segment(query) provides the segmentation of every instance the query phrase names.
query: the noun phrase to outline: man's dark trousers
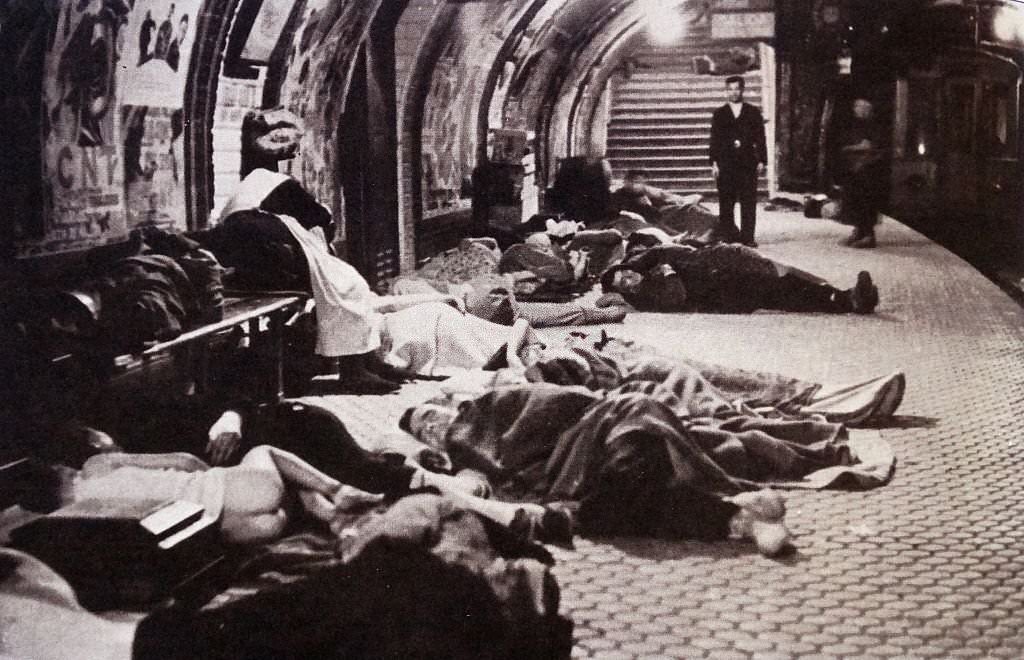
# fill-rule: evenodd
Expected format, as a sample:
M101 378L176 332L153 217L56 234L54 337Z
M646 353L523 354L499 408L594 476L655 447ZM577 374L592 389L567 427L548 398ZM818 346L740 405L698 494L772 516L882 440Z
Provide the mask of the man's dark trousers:
M738 232L740 242L754 243L756 224L757 173L756 168L751 169L721 170L718 180L720 231L724 240L735 240ZM735 205L738 200L740 205L741 217L741 228L737 230L735 222Z

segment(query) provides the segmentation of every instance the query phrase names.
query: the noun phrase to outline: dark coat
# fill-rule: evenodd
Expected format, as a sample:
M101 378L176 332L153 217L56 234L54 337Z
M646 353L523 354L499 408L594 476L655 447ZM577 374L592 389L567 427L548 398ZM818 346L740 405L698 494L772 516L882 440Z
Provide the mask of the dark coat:
M769 307L770 294L780 276L775 263L746 246L714 244L694 250L678 245L657 245L635 254L624 262L624 266L645 275L638 291L622 294L628 302L641 311L675 312L680 311L732 313L746 313ZM659 266L670 266L675 276L662 275Z
M734 116L728 104L719 107L714 113L712 119L710 145L710 160L712 164L718 163L722 176L728 177L733 173L751 173L759 163L767 163L767 152L764 122L760 109L744 102L739 117Z

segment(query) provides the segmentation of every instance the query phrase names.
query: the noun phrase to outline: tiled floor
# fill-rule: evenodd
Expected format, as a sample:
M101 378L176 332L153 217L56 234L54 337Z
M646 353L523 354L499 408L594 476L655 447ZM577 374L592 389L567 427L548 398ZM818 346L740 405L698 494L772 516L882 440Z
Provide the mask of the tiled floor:
M742 543L671 543L639 539L578 540L575 551L556 550L564 611L576 621L575 657L767 658L1024 657L1024 432L1024 310L964 262L910 230L890 221L880 226L878 249L859 251L837 246L847 229L827 221L806 219L797 213L762 213L758 238L765 253L850 287L859 269L870 269L882 292L878 313L869 317L766 313L745 316L633 314L624 325L607 327L613 333L651 343L667 355L689 355L730 365L776 371L818 381L841 382L903 368L909 388L895 425L880 432L895 448L899 464L890 485L867 492L796 492L788 494L789 517L797 552L781 560L769 560ZM437 385L410 385L397 395L381 397L332 397L356 434L378 433L382 424L393 428L404 408L429 396Z

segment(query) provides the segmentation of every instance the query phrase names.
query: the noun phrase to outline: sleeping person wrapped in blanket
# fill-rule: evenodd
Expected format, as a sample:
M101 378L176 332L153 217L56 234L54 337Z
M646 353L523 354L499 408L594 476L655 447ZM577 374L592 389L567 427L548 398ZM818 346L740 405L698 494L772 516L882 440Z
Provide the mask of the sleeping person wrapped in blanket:
M900 372L855 386L829 390L796 379L657 358L612 341L599 350L583 344L541 355L525 370L526 384L507 379L502 386L475 392L455 391L408 410L402 425L421 440L447 452L455 466L476 470L488 480L499 499L534 501L562 514L563 520L541 520L571 526L583 534L636 534L701 539L750 538L765 555L777 554L789 544L782 498L768 487L880 486L889 480L895 463L891 449L879 438L852 438L844 421L859 424L888 420L902 400L905 380Z

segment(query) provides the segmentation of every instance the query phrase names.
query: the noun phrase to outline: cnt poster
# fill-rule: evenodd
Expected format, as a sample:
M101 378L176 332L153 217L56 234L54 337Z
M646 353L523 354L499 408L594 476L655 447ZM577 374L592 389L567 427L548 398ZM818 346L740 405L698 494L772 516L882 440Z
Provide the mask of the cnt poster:
M126 230L121 191L122 181L116 120L117 72L121 56L121 45L129 9L122 0L81 0L63 3L49 36L45 62L46 73L43 88L42 121L45 239L20 247L21 255L59 252L110 242L124 237Z

